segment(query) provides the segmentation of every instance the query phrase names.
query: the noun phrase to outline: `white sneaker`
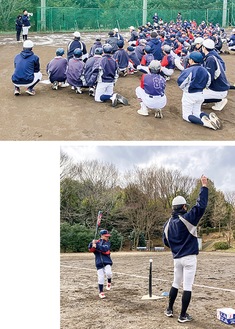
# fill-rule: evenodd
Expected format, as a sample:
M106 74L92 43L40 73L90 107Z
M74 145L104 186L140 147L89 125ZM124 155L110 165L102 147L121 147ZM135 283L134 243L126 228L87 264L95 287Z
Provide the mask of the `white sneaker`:
M214 122L217 127L217 129L220 129L221 127L221 122L217 115L215 113L211 112L209 115L209 117L210 121Z
M114 93L111 98L110 98L112 102L112 105L114 108L117 104L117 100L118 102L117 95L119 94L115 93Z
M68 87L70 85L66 82L62 82L58 84L60 85L59 86L62 88Z
M149 115L148 110L143 110L142 108L138 110L137 113L144 116L148 116Z
M224 108L228 101L225 97L224 99L223 99L219 102L215 103L215 104L213 107L212 105L212 109L216 111L220 111Z
M111 283L107 283L106 287L106 291L107 289L109 291L111 288Z
M160 109L159 109L155 111L155 118L163 118L162 110Z
M213 122L205 115L201 118L201 119L203 123L203 126L216 130L217 130L217 125Z
M80 87L76 87L76 93L78 94L82 94L82 91Z
M105 292L101 292L100 291L99 296L101 299L106 298L105 294L103 293Z

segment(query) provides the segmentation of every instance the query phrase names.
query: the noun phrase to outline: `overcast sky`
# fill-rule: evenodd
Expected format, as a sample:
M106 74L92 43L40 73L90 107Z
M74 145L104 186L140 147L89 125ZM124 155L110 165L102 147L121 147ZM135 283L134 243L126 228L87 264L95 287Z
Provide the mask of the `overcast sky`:
M76 161L91 160L96 159L103 162L112 163L122 172L131 169L135 166L142 168L148 167L153 164L168 169L175 169L180 170L182 174L197 178L204 174L214 182L216 189L220 190L224 192L229 191L235 191L235 145L227 146L192 146L156 146L144 145L138 146L128 145L106 146L93 144L88 146L66 145L60 147L64 151Z

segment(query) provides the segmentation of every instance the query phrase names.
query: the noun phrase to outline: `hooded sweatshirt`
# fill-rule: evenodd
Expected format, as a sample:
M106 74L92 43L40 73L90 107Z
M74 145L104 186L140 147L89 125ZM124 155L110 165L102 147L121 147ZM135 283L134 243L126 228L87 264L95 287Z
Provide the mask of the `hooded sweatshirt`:
M30 49L24 49L21 53L16 55L14 60L14 64L15 70L12 76L12 82L20 85L21 84L27 84L31 83L34 79L34 73L39 72L40 70L39 57L33 53L34 52Z

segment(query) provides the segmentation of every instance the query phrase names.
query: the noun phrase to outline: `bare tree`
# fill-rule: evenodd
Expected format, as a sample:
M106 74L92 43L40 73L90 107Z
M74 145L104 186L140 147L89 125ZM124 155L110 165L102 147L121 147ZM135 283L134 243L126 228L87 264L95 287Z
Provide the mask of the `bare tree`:
M60 179L62 182L65 178L69 178L72 179L76 176L76 172L75 168L76 168L73 162L73 161L69 155L62 150L61 149L60 156Z
M231 192L226 192L225 197L226 201L227 200L229 208L228 220L228 224L227 225L228 231L225 235L229 246L231 245L231 240L233 236L233 230L235 227L235 191L229 191Z
M147 194L149 198L156 200L161 200L162 203L165 209L171 207L171 201L177 194L181 194L187 196L190 194L196 183L196 179L188 176L183 176L180 171L176 170L168 170L162 167L160 168L154 165L149 168L141 169L135 168L133 173L127 171L126 178L129 182L133 182L137 184L143 193Z
M92 185L96 187L97 190L103 190L113 188L116 186L118 177L118 172L116 168L113 164L105 163L102 162L97 160L94 160L90 161L85 161L81 162L74 168L75 172L75 179L80 181L83 182L89 181Z
M224 195L221 191L217 191L216 194L213 212L213 218L211 219L212 225L219 228L219 235L221 231L221 223L225 222L225 218L228 212Z

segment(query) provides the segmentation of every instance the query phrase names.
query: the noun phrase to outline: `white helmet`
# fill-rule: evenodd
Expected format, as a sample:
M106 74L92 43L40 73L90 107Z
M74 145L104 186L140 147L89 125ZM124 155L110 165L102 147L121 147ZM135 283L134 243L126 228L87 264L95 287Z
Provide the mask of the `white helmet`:
M204 40L202 37L199 37L195 38L195 39L193 43L194 45L197 44L202 44Z
M175 206L187 204L187 203L184 197L180 196L178 196L174 198L172 202L172 206Z
M25 48L29 49L33 48L34 45L32 41L30 40L25 40L23 44L23 48Z
M163 47L163 51L169 54L171 50L172 49L170 45L165 44Z
M73 33L74 38L75 37L76 38L80 38L80 32L76 31Z
M211 50L215 48L215 44L213 40L211 39L206 39L204 40L202 45L206 48Z

